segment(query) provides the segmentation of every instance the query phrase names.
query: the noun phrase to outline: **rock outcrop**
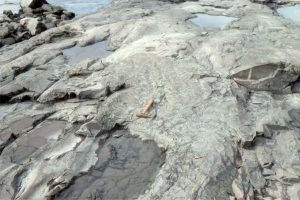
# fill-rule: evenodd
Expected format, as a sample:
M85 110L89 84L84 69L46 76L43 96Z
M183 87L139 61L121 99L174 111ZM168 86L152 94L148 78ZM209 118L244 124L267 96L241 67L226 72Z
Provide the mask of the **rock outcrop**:
M44 0L21 0L20 4L22 8L40 8L43 4L47 4L48 3Z
M26 40L50 28L57 27L60 23L64 21L73 19L75 16L75 14L67 11L61 7L48 4L46 1L22 1L21 3L22 7L19 11L19 13L15 14L11 11L4 11L2 16L0 14L0 47L5 45L9 45Z
M300 122L300 60L300 24L280 16L268 6L246 0L218 1L187 1L180 3L152 0L143 1L130 0L126 1L116 1L99 11L47 30L25 41L0 48L0 183L0 199L130 199L264 199L300 199L300 142L299 138ZM237 19L221 28L200 27L191 22L196 13L231 16ZM74 63L71 57L63 54L68 49L88 46L102 41L109 53L96 58L89 56L89 51L103 53L103 49L88 48L76 53L81 60ZM153 100L149 107L143 112L148 100ZM7 29L1 29L3 35L7 34ZM138 113L144 114L143 118L139 117Z

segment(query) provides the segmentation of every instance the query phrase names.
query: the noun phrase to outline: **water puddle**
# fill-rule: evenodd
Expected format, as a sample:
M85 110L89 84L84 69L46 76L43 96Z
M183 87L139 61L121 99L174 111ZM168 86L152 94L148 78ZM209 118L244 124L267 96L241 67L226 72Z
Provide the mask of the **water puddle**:
M138 138L132 136L126 131L122 130L118 130L113 133L111 137L102 144L97 152L98 160L95 166L88 173L77 178L71 186L54 198L57 199L135 199L141 194L143 194L153 181L165 159L165 155L159 147L152 141L142 141Z
M300 5L296 5L294 6L284 7L277 9L277 12L284 17L295 21L300 22Z
M28 129L32 128L34 122L35 122L34 118L33 118L29 116L27 117L26 117L22 119L16 121L11 124L10 123L10 128L14 134L18 135L24 131L26 131L26 129Z
M83 47L77 46L68 49L64 49L63 51L63 54L67 57L69 66L70 65L73 65L85 59L100 59L105 57L111 53L108 51L107 50L107 46L106 41L102 41L88 46Z
M47 140L57 140L59 136L63 133L65 127L65 123L60 121L56 121L58 122L53 122L40 128L38 128L31 132L30 135L33 137L41 137Z
M4 154L8 154L11 158L12 162L17 163L21 163L25 160L29 158L31 154L32 154L40 148L45 145L49 142L55 140L57 140L60 135L64 132L65 126L65 122L59 121L53 121L46 123L40 127L35 129L34 130L19 138L16 142L16 146L11 149L6 150L5 148L3 155ZM28 119L23 120L22 125L20 121L19 125L26 126L32 121L29 117ZM22 126L17 126L20 127Z
M33 128L35 122L36 122L44 117L44 115L42 114L31 117L32 116L26 116L11 123L9 126L12 132L17 136L27 131L28 131Z
M235 20L237 20L237 18L230 17L224 16L215 16L204 14L197 14L196 17L191 19L191 21L195 24L200 27L220 28L224 27L227 24Z
M61 6L62 7L63 7L69 11L74 12L76 16L78 16L86 14L97 11L97 10L106 5L111 2L109 1L111 0L84 0L86 1L78 0L63 0L65 1L59 0L47 0L48 3Z

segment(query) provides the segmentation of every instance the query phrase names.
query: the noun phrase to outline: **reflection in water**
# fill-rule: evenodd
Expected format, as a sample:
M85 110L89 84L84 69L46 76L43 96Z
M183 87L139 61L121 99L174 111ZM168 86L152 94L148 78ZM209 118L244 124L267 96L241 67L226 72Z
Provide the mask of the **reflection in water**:
M78 16L86 14L93 12L102 7L106 5L111 1L109 0L88 0L82 1L84 0L46 0L51 4L53 4L58 5L63 7L69 11L73 12Z
M278 9L277 12L283 16L283 17L291 19L295 21L300 22L300 5L294 5L296 6L283 7Z
M104 143L100 144L100 148L97 152L98 160L95 166L88 173L77 178L71 186L67 188L54 199L135 199L147 189L154 179L158 172L160 167L164 160L164 154L160 148L152 141L142 141L139 139L130 135L127 131L121 130L117 130L113 135L113 137L108 138ZM116 135L119 137L114 137Z
M33 117L28 116L26 117L25 117L10 124L10 128L15 135L18 135L24 131L26 131L26 129L28 129L32 127L33 127L33 122L34 124L35 120Z
M37 137L41 137L47 140L57 140L59 136L63 133L65 125L65 123L64 122L56 121L58 122L53 122L49 124L36 129L29 134L32 136L33 138L33 136Z
M21 163L30 158L30 156L40 148L47 144L48 143L54 140L57 140L59 136L63 133L66 125L66 123L61 121L52 121L46 123L40 127L35 129L32 131L26 134L22 135L19 139L15 141L16 145L12 145L10 149L9 148L4 150L3 155L7 155L11 157L11 161L15 163ZM18 122L18 126L14 127L17 129L23 127L27 127L29 123L33 120L29 118L24 118L24 122Z
M221 28L225 25L237 19L237 18L230 17L224 16L215 16L204 14L197 14L197 17L191 19L192 22L197 25L201 27L208 27L217 28Z
M104 40L103 42L99 42L88 46L83 47L77 46L67 49L63 50L63 54L67 57L68 61L68 64L72 65L76 64L81 61L85 59L92 59L103 58L110 54L106 49L106 43Z

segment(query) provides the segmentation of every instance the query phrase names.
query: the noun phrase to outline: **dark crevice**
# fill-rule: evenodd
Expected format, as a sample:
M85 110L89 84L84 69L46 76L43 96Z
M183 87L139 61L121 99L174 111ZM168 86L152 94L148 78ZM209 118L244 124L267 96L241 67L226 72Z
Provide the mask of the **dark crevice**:
M3 150L17 139L17 137L13 134L12 133L8 140L4 143L0 145L0 156L2 154Z
M31 69L33 65L32 64L28 64L30 65L27 65L23 68L16 68L18 67L14 68L13 66L14 72L14 77L15 77L30 70Z
M15 96L24 92L25 92L29 91L25 88L21 88L23 89L19 90L3 95L4 94L0 95L0 104L10 103L8 102Z
M111 87L107 86L106 91L106 96L108 97L115 93L120 91L123 90L127 89L130 87L125 83L123 83L117 86L112 90Z
M26 92L24 92L20 94L18 95L22 95L17 98L16 96L12 97L9 101L9 103L19 103L24 102L35 101L36 99L34 95L34 93L30 94L22 94Z
M300 77L298 77L298 78L296 81L292 82L291 81L289 85L291 88L292 93L300 93Z
M279 8L281 6L287 5L292 3L291 2L287 2L274 0L268 0L262 1L256 0L252 0L250 1L257 4L261 4L269 7L270 9L275 10Z
M6 95L0 95L0 104L8 103L10 101L11 97Z
M100 101L104 101L106 97L108 97L117 92L123 90L127 89L128 87L129 86L124 83L118 85L113 89L109 86L106 87L103 95L99 97L95 97L95 95L93 95L98 93L96 91L86 92L82 92L78 94L74 93L76 92L71 92L67 93L62 97L53 99L53 100L46 102L49 103L54 103L64 101L71 99L75 99L82 100L82 99L87 100L99 99Z
M52 104L68 100L72 99L76 99L78 97L76 93L72 92L68 93L67 93L62 97L58 97L52 100L46 102L49 104Z
M14 189L14 194L12 199L16 199L16 198L18 194L21 189L22 185L22 180L27 176L28 172L28 170L26 169L24 169L22 170L16 174L13 181L12 182L12 186Z

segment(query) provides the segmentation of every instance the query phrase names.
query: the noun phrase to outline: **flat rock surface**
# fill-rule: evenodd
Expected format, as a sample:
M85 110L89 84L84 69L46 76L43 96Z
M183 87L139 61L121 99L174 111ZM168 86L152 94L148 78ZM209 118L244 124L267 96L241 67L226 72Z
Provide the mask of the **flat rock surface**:
M61 24L29 39L16 44L0 48L0 199L70 199L75 198L116 199L227 199L235 197L239 199L300 199L300 143L299 139L300 121L300 22L279 15L274 7L283 4L296 3L296 1L275 2L271 6L264 1L237 0L223 1L219 0L187 1L130 0L126 1L114 1L99 11ZM209 27L209 23L198 21L196 25L192 19L201 13L206 15L225 16L233 18L222 26ZM153 103L143 112L150 99ZM106 44L95 49L95 44ZM72 48L80 55L75 57Z

